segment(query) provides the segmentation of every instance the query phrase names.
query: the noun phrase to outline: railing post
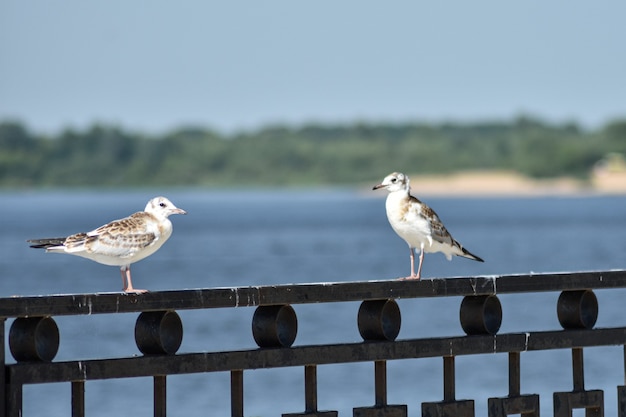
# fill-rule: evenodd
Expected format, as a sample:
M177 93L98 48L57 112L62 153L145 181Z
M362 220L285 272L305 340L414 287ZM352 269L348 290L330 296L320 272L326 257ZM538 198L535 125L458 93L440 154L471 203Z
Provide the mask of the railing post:
M455 356L448 355L443 357L443 380L444 400L441 402L426 402L422 403L422 417L445 417L449 416L462 417L474 417L474 400L455 400Z
M353 417L406 417L408 414L408 410L407 405L391 405L387 404L387 369L385 360L378 360L374 362L375 394L375 405L372 407L357 407L353 408Z
M584 391L584 369L583 348L572 348L572 360L573 382L573 391Z
M401 314L397 302L392 299L382 299L378 300L366 300L361 303L357 316L357 325L360 334L365 343L379 341L394 341L399 334L401 323ZM387 373L386 360L374 360L375 405L371 407L353 407L353 417L406 417L408 413L406 405L387 405Z
M13 321L9 333L9 348L14 358L19 362L51 362L58 351L60 338L58 327L51 316L33 316L31 317L18 317ZM15 381L6 375L6 362L3 367L5 374L3 380L6 385L5 389L7 406L7 417L21 417L23 409L23 381ZM81 399L77 396L75 409L80 413ZM72 405L73 411L75 404L72 397ZM74 386L71 393L74 394ZM2 343L4 350L4 339Z
M444 402L453 402L455 399L455 360L454 356L443 356L443 372L444 394Z
M380 361L375 361L375 405L381 407L387 405L387 380L386 361L378 360Z
M618 417L626 417L626 345L623 345L623 355L624 377L624 385L617 387L618 395Z
M281 417L337 417L338 413L337 411L318 411L317 396L317 365L305 365L304 369L305 371L304 381L305 389L305 413L283 413Z
M509 397L519 396L521 392L521 381L520 352L510 352L508 356L509 356Z
M243 370L231 370L231 417L243 417L244 413L243 382Z
M305 410L307 413L312 412L316 412L318 407L317 398L317 369L316 365L305 365Z
M156 375L153 377L154 391L154 417L166 417L167 414L166 409L167 411L166 403L167 405L167 386L166 375Z
M6 378L5 335L5 331L6 317L0 317L0 382L0 411L3 415L7 415L8 408L6 382Z
M23 387L21 383L13 383L9 380L9 384L7 384L5 392L6 392L7 411L6 416L9 417L22 417L23 399Z
M85 381L71 381L71 391L72 413L72 417L85 417L85 400L84 396L85 392Z
M521 395L521 370L520 368L521 356L520 352L509 352L509 392L507 397L491 398L488 399L488 417L504 417L511 415L519 414L523 417L538 417L540 412L540 406L539 395L535 394Z
M574 408L584 408L586 417L604 417L604 398L602 390L585 390L584 383L584 360L582 347L572 347L572 362L573 392L553 392L554 417L570 417ZM557 315L560 323L565 330L580 329L592 329L596 323L598 312L598 301L592 290L576 290L574 291L564 291L560 294L557 304Z

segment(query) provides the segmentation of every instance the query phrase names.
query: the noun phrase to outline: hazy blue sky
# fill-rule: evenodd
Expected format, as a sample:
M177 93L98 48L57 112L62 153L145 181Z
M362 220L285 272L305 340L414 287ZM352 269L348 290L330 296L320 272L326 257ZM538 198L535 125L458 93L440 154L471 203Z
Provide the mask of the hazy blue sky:
M17 118L36 131L54 131L70 126L80 129L97 121L157 133L189 123L229 131L251 128L270 123L378 121L508 119L524 113L559 122L575 120L593 128L614 117L626 117L626 0L485 1L372 1L356 0L314 1L278 0L252 1L165 1L3 0L0 4L0 119Z

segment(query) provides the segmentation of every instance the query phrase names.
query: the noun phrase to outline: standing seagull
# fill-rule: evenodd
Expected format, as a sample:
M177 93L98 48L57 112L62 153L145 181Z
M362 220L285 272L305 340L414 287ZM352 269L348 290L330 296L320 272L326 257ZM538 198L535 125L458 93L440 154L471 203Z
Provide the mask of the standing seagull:
M442 252L448 260L452 260L452 255L460 256L481 262L485 261L469 252L451 236L437 215L432 209L410 194L409 178L403 173L395 172L384 178L383 182L373 187L373 191L385 187L389 192L386 201L386 211L389 222L396 233L408 243L410 249L411 275L405 279L420 280L424 253ZM415 248L420 249L419 265L417 275L414 266Z
M63 238L49 238L28 240L32 248L45 248L46 252L57 253L66 253L83 257L107 265L120 266L124 292L144 293L148 290L135 289L132 284L130 265L149 256L158 250L172 234L172 224L167 217L172 214L187 214L184 210L176 207L166 197L156 197L148 202L144 211L135 213L125 218L113 221L87 233L79 233Z

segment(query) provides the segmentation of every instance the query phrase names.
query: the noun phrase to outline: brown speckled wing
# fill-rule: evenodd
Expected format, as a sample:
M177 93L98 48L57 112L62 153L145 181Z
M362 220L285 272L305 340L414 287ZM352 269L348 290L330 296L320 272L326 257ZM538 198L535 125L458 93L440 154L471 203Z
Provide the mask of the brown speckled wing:
M454 240L443 224L438 216L434 210L427 205L423 203L418 199L412 196L411 197L412 202L417 203L421 206L421 215L429 222L431 229L431 236L433 240L441 243L450 244L454 244Z
M91 239L86 233L77 233L66 238L63 244L69 251L73 250L80 249Z
M97 229L88 233L85 243L85 249L89 252L112 256L124 257L131 256L140 250L154 243L156 239L156 235L148 230L147 223L155 220L152 215L142 212L140 212L123 219L114 221Z
M424 205L425 214L430 218L432 234L432 239L435 241L452 246L454 246L461 250L462 252L466 252L460 243L455 240L447 230L435 212L428 206Z

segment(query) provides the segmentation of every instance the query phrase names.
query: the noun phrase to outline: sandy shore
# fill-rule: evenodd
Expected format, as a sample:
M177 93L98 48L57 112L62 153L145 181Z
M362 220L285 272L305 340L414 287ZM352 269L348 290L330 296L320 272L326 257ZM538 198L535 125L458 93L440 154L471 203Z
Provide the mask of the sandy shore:
M626 194L626 175L622 178L593 176L589 182L566 177L541 180L529 178L514 172L506 171L467 171L448 175L414 175L408 174L411 179L412 194L424 196L428 195L437 196L485 196L547 196L554 195L561 196L599 194Z

